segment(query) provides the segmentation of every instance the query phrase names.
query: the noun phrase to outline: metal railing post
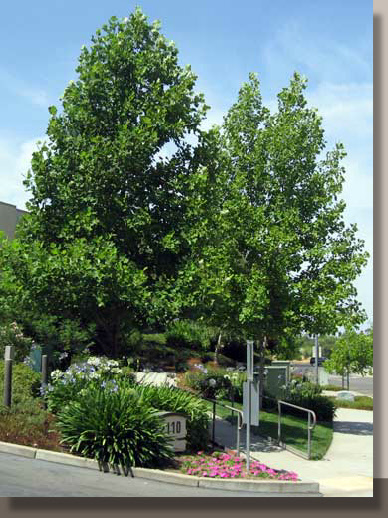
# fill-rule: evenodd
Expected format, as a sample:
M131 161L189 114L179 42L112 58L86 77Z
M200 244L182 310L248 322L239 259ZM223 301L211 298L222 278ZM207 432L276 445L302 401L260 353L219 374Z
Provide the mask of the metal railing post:
M237 456L240 456L240 426L241 418L240 413L238 413L237 428Z
M314 428L316 424L316 417L315 412L309 409L288 403L284 401L278 400L278 441L280 442L281 431L280 427L281 409L281 404L294 408L304 411L308 414L308 447L307 445L308 451L308 459L312 458L311 457L311 432ZM311 426L311 414L313 418L313 423Z

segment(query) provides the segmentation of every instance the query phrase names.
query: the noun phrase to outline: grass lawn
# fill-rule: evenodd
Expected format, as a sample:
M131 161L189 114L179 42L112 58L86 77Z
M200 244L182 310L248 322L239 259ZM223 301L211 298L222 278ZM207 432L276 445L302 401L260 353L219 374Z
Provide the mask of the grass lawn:
M364 410L368 410L373 411L373 398L366 396L355 396L354 401L341 400L333 396L326 396L334 401L335 405L339 408L346 408Z
M335 391L339 391L346 390L346 389L336 385L329 384L327 385L323 385L320 387L324 390Z
M307 419L303 419L293 416L288 416L283 414L281 418L281 440L288 445L307 454ZM333 433L332 423L325 423L321 422L315 426L312 432L311 457L314 461L322 458L331 444ZM278 429L278 417L277 412L272 412L260 410L260 422L259 427L252 427L252 432L277 439ZM232 422L236 422L237 416L235 412L233 418L231 411L221 406L217 405L216 410L217 415ZM231 406L231 401L222 400L221 403ZM234 403L235 408L242 409L242 404L238 403ZM212 402L207 402L210 412L213 408Z

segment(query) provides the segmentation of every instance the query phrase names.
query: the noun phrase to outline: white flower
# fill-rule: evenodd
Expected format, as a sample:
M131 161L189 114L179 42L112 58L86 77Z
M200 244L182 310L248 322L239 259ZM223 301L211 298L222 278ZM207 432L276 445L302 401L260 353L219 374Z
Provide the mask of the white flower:
M51 374L51 378L54 380L56 380L64 376L64 373L62 371L58 370L54 370Z
M90 357L87 361L88 365L89 365L97 367L101 365L101 361L100 358L96 357Z

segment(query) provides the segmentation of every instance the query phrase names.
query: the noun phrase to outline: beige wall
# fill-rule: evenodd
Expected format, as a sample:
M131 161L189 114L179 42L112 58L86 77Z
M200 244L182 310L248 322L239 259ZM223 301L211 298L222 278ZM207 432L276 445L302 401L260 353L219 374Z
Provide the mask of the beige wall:
M19 209L14 205L3 202L0 201L0 231L4 231L8 238L13 239L14 237L16 224L23 215L27 213L26 211Z

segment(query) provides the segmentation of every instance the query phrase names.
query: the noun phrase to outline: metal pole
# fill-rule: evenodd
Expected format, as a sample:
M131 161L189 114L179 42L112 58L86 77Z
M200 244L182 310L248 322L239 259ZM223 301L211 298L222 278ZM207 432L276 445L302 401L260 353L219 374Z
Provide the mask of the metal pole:
M253 341L249 340L247 343L247 407L246 440L246 445L247 467L247 472L249 475L250 467L250 437L251 415L251 386L253 379Z
M278 402L278 442L280 445L281 435L281 406L279 400Z
M247 418L247 425L246 438L247 464L247 472L249 475L250 467L250 434L251 412L251 381L248 381L247 388L248 397Z
M315 363L316 379L316 383L318 386L319 382L319 378L318 363L319 354L318 339L318 335L315 335Z
M214 447L215 441L215 428L216 410L216 402L214 399L213 404L213 417L212 434L212 441Z
M312 458L311 457L311 432L310 425L311 421L310 414L308 411L308 459Z
M241 417L239 413L238 412L237 427L237 455L239 458L240 454L240 427L241 421L240 423Z
M11 407L12 395L12 359L7 359L6 361L5 359L4 381L4 405L8 407Z

